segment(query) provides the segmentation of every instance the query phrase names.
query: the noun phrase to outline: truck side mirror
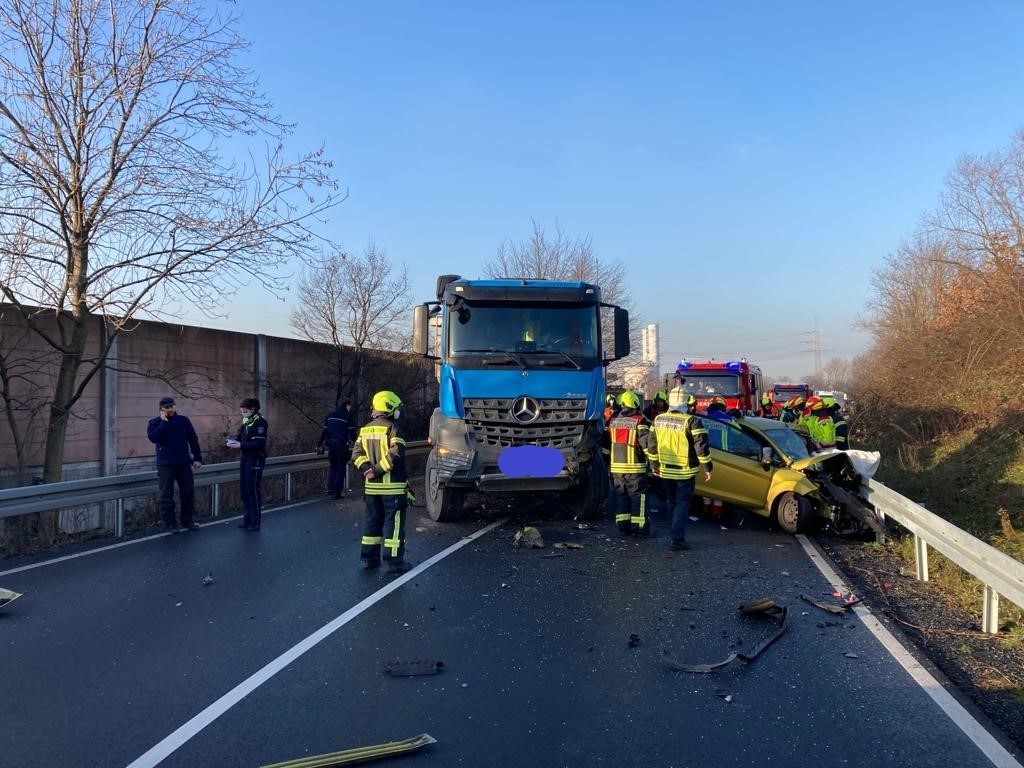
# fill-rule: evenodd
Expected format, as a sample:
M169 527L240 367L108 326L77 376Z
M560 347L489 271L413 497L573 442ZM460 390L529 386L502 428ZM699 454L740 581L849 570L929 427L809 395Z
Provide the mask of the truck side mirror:
M613 359L616 360L629 356L630 352L629 317L628 311L617 306L614 310L614 354Z
M429 344L429 305L424 304L414 307L413 316L413 337L412 346L414 353L418 354L425 357L434 357L428 354Z

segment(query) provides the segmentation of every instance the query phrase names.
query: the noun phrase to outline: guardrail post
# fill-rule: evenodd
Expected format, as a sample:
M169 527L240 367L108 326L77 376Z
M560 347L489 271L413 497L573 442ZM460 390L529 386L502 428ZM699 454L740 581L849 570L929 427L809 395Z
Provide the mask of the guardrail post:
M124 536L124 498L118 498L115 503L115 537L120 538Z
M928 555L928 546L926 541L915 533L914 537L915 549L916 572L917 578L921 581L929 581Z
M999 594L989 585L985 585L984 590L983 607L982 628L983 632L994 634L998 633Z
M218 517L220 512L220 499L219 484L214 483L212 487L211 512L213 518Z
M290 502L292 499L292 473L288 472L285 477L285 501Z

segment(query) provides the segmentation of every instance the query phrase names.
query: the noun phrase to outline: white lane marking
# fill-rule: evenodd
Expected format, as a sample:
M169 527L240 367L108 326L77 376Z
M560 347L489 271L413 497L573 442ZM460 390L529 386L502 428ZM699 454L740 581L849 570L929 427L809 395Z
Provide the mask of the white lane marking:
M121 542L69 555L59 557L3 571L0 571L0 576L11 574L55 564L70 560L88 556L115 549L173 535L187 535L187 533L181 534L174 534L170 532L161 532L161 533ZM315 503L322 499L317 498L262 510L262 514L288 509L303 505ZM244 516L238 515L233 517L218 518L214 521L204 523L199 527L203 528L218 525L240 519Z
M931 673L916 660L878 619L864 605L856 605L853 609L866 627L915 681L997 768L1021 768L1021 764L939 683ZM834 588L843 591L850 591L815 546L803 535L795 536L811 560Z
M200 712L130 764L126 768L151 768L161 762L253 691L350 621L371 607L389 594L469 543L505 523L506 519L501 519L456 542L361 601L319 629L279 656Z

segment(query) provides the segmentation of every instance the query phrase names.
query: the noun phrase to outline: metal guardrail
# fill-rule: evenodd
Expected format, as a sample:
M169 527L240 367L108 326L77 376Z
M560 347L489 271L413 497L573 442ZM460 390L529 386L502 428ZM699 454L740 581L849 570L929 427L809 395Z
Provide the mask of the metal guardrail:
M980 540L875 480L867 480L864 484L865 496L878 512L896 521L915 536L916 576L923 581L928 581L928 546L932 547L984 583L982 614L982 630L993 634L998 632L998 616L1000 595L1024 609L1024 564Z
M155 470L0 490L0 519L51 510L113 501L117 502L115 522L115 536L124 536L124 498L158 494L158 474ZM292 474L325 469L328 465L328 457L312 453L293 455L268 457L263 476L285 476L285 501L292 501ZM237 482L240 462L236 461L203 466L194 472L194 486L213 486L212 516L220 515L220 499L219 488L221 484ZM426 441L409 441L407 451L417 453L430 447Z

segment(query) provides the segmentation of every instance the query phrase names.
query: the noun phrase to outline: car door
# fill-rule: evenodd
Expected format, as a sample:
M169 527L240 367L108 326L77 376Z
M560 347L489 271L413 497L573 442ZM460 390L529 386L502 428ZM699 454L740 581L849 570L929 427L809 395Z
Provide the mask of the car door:
M713 464L712 478L710 482L703 481L703 473L698 473L696 493L753 510L764 510L773 470L766 470L761 462L761 445L756 439L740 430L735 424L727 424L705 417L698 417L708 432Z

